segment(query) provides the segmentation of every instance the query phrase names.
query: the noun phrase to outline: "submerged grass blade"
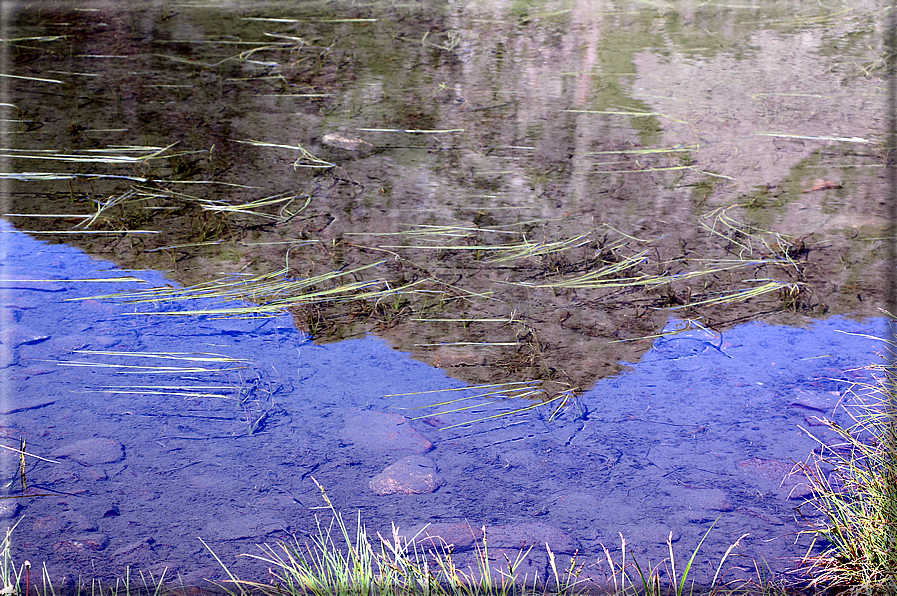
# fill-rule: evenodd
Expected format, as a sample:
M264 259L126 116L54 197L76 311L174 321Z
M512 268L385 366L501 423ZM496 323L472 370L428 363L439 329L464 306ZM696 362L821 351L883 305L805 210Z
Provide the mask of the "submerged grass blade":
M307 208L311 201L311 195L276 195L238 205L229 205L218 203L205 203L201 205L203 210L220 213L252 215L280 222L285 222ZM281 209L277 215L256 211L257 208L281 204ZM294 201L305 199L304 205L295 209L289 209Z
M131 304L154 302L171 302L202 299L224 302L232 301L255 302L251 305L171 311L127 313L129 314L178 316L197 315L228 316L277 315L292 307L313 304L354 300L367 300L374 301L400 294L413 293L417 287L429 281L424 278L398 288L391 288L387 282L377 280L369 281L357 281L336 285L323 289L316 289L320 286L334 282L340 278L355 275L385 263L384 260L345 271L337 271L298 280L287 278L289 270L285 269L250 278L234 276L183 288L168 286L96 296L76 298L69 300L109 300Z
M731 291L716 297L703 300L696 302L691 302L686 305L674 307L668 307L672 310L677 310L683 308L692 308L696 306L703 306L727 304L732 304L745 301L754 298L773 292L784 290L791 292L799 292L800 288L798 283L773 281L770 281L760 286L754 288Z
M0 279L0 283L88 283L121 282L126 282L149 283L144 280L131 276L124 277L102 278L70 279L71 278L62 279L24 279L10 278Z
M195 367L155 367L101 363L70 361L56 361L57 366L84 367L119 369L117 372L137 374L145 373L150 374L174 374L187 373L210 372L218 372L235 370L239 370L246 367L232 367L215 369L211 368Z
M627 279L620 280L611 276L637 266L645 261L650 250L646 249L635 255L625 257L618 262L604 266L595 271L575 278L550 283L540 284L524 283L518 284L530 287L568 289L583 288L614 287L631 284L620 284ZM650 275L637 278L628 278L635 285L638 280L649 279Z
M525 258L531 258L550 254L582 246L590 242L588 233L563 240L543 243L529 244L525 244L519 247L505 247L509 254L493 259L486 261L492 263L496 263Z
M164 359L183 360L201 362L226 362L230 363L247 362L250 360L209 353L173 352L169 353L159 352L127 352L105 351L79 350L74 350L73 353L100 355L134 357Z
M294 170L302 167L307 168L318 168L327 169L336 167L336 164L326 161L315 156L301 145L287 145L251 140L234 140L234 142L261 147L268 147L289 149L299 151L300 154L293 164Z

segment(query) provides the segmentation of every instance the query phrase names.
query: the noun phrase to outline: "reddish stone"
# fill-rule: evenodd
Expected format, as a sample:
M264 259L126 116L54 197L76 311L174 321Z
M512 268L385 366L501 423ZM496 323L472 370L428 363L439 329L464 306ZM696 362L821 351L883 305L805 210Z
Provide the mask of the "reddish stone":
M346 415L345 425L342 434L346 441L354 445L368 450L389 451L409 451L415 453L424 453L430 451L434 445L425 437L410 426L407 419L398 414L369 411L355 411Z
M407 456L388 467L370 481L370 487L377 495L408 494L423 494L432 493L445 483L438 474L435 465L429 458L419 456Z
M55 516L43 516L34 520L33 528L38 534L49 535L58 532L63 526L63 521L59 518Z
M55 543L53 547L57 553L67 553L89 551L97 551L105 549L109 541L108 537L102 534L91 534L78 537L75 539L62 541Z
M108 480L108 476L105 471L99 468L95 468L87 471L86 476L87 479L93 481L104 481Z
M436 349L432 358L432 365L438 368L447 368L461 366L471 366L484 365L486 362L486 356L475 349L470 347L452 347L441 347Z

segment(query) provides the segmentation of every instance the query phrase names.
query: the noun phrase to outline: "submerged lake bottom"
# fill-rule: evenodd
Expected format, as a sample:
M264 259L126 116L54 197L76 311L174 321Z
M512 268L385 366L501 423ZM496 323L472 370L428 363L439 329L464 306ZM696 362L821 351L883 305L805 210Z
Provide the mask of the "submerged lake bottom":
M160 273L123 271L68 247L39 242L2 225L2 397L3 477L9 493L0 512L13 532L14 560L44 563L53 581L122 576L128 568L181 577L186 584L227 578L201 540L237 575L245 579L268 580L267 566L241 554L259 554L258 545L284 539L304 540L330 519L316 481L352 524L357 513L372 535L392 536L391 523L405 536L439 536L454 545L459 561L472 556L483 527L496 556L533 546L520 571L547 577L546 542L561 558L575 555L591 578L606 577L605 547L618 556L622 537L640 562L659 563L669 556L668 538L684 563L713 524L695 562L699 580L711 577L727 548L746 533L726 563L726 579L756 576L755 564L779 574L791 571L812 542L805 531L811 507L798 508L811 494L801 474L791 473L820 443L835 439L819 419L832 417L854 384L873 381L869 365L880 363L881 340L888 333L885 319L857 321L836 317L797 328L748 323L711 337L689 334L659 338L643 359L618 376L602 380L554 416L550 406L499 416L530 404L486 395L490 388L471 388L371 337L318 346L293 326L290 317L236 320L163 315L177 306L75 299L142 287L126 281L82 281L133 275L155 286L170 284ZM27 440L27 472L28 496L20 495L19 440Z

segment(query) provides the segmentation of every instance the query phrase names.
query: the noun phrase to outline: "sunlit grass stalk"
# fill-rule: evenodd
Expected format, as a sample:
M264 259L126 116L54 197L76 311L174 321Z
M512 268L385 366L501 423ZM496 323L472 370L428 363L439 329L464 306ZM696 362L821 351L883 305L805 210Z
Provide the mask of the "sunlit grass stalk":
M543 256L582 246L589 243L589 234L583 234L578 236L562 240L551 242L530 244L528 243L518 247L508 247L508 254L486 261L489 262L503 262L511 260Z
M619 273L638 266L646 261L649 249L634 255L625 257L619 262L607 265L589 273L574 278L544 283L520 282L504 282L527 287L561 289L612 289L644 287L649 288L661 286L674 282L680 282L744 267L756 267L768 264L779 264L778 260L723 260L716 262L709 268L678 273L649 274L626 277L614 277ZM698 304L727 303L746 299L782 288L789 284L771 281L763 287L734 291L731 295L714 298Z
M649 251L645 250L635 255L624 257L621 261L602 267L597 270L575 278L542 284L523 283L517 284L522 286L545 288L582 288L609 287L619 285L623 282L629 280L634 282L649 277L629 278L622 279L610 277L616 274L638 265L645 261Z
M155 159L172 157L173 155L163 155L164 152L173 147L176 142L166 147L114 147L105 149L87 150L82 153L73 153L67 154L55 153L51 150L43 151L31 151L2 148L0 150L8 153L0 154L2 158L11 158L58 161L83 163L122 164L133 164ZM143 155L123 155L122 153L136 151L143 152Z
M230 300L261 300L270 299L278 295L285 295L363 271L380 264L380 262L346 271L337 271L298 280L287 278L289 272L287 268L250 278L232 276L181 288L168 286L83 298L77 298L72 300L110 299L126 303L140 303L164 301L177 301L203 299Z
M754 251L764 249L767 253L776 255L781 260L781 264L787 264L796 270L800 270L792 255L792 247L796 240L775 232L753 228L733 218L728 212L736 205L717 209L704 216L700 222L701 227L713 234L739 247L741 251L739 256L743 257L745 253L752 255ZM730 233L724 233L717 229L717 223ZM761 245L755 248L752 241ZM711 219L713 224L708 223Z
M430 237L434 236L467 237L472 233L518 235L522 234L520 228L527 228L535 225L548 223L554 221L559 221L564 218L543 218L545 219L527 220L506 225L509 229L449 225L441 225L423 224L416 226L412 229L392 232L349 232L344 235L375 236L411 236Z
M56 363L59 366L114 369L118 372L136 374L174 374L208 372L217 372L239 370L246 367L232 367L215 369L211 368L197 367L158 367L127 365L103 363L71 361L60 361Z
M446 430L522 413L537 408L554 405L548 420L553 420L565 409L570 400L575 398L575 393L571 390L561 391L547 398L546 392L539 388L538 382L514 382L505 384L487 385L472 387L467 389L488 388L493 390L437 402L420 407L406 408L417 410L423 409L442 408L470 400L485 400L469 405L453 407L413 418L413 420L467 411L495 404L495 398L500 398L506 400L519 400L534 399L525 405L517 408L512 408L490 415L439 428L439 430ZM403 394L389 395L385 397L407 396L441 392L437 390ZM449 389L448 391L457 391L462 389Z
M589 243L589 234L582 234L571 238L556 241L537 243L526 241L510 244L455 244L383 245L378 248L393 249L445 250L453 251L498 252L506 253L498 257L487 259L486 263L497 263L526 258L532 258L547 255L582 246ZM411 235L429 239L436 237L470 237L465 228L447 228L442 230L419 230L394 233L394 235ZM493 230L483 229L476 232L507 233L513 233L499 230Z
M11 553L11 539L13 532L24 517L20 517L12 527L7 529L4 537L0 545L0 581L3 585L0 589L0 594L14 594L19 587L20 580L23 570L21 567L17 568L13 560Z
M700 145L676 145L678 146L644 149L622 150L615 150L587 152L583 155L630 154L637 155L660 154L665 154L683 152L691 152L700 149Z
M505 347L514 346L519 346L521 343L516 341L512 342L487 342L465 341L460 341L456 342L423 343L414 344L415 347L453 346L507 346Z
M294 169L302 168L325 169L336 167L336 164L326 161L315 156L301 145L287 145L251 140L234 140L234 142L260 147L266 147L290 149L299 152L299 157L294 161L293 165Z
M12 278L0 279L0 283L21 283L25 282L30 283L96 283L111 282L115 283L130 282L147 283L143 280L132 276L127 276L123 277L97 278L90 278L78 279L68 278L32 279L26 279Z
M267 302L239 307L208 308L192 310L130 312L129 315L166 316L197 316L230 317L276 316L286 312L291 308L307 305L331 302L364 301L375 301L409 292L410 288L425 283L424 279L396 289L389 288L364 292L360 291L385 283L380 281L358 282L342 285L331 289L311 292Z
M79 179L84 180L97 180L101 179L133 181L143 183L147 182L147 176L110 175L104 174L88 174L53 172L0 172L0 180L9 179L23 181L50 181ZM256 187L241 184L208 180L166 180L166 184L181 184L185 185L196 184L206 184L238 188L251 189Z
M546 543L549 577L528 577L519 571L536 545L519 549L514 556L502 555L504 561L498 561L491 550L488 528L470 529L475 536L473 562L462 568L451 546L439 538L426 535L426 526L411 538L403 537L394 523L390 539L377 532L376 541L368 534L359 517L350 525L339 512L315 478L332 520L327 524L316 518L316 534L304 542L295 539L261 547L262 554L243 554L265 564L271 575L270 583L238 579L212 551L213 556L224 568L230 579L223 587L233 596L260 593L281 596L333 596L338 595L393 596L527 596L547 595L570 596L587 593L580 576L585 565L574 555L565 567L559 568L556 556ZM671 557L659 565L643 567L634 557L629 561L626 540L622 539L622 558L617 562L608 549L603 550L609 569L607 591L599 592L620 596L690 596L696 594L743 595L773 592L765 590L771 584L744 582L738 586L723 584L725 564L747 533L731 544L719 561L709 586L697 587L692 577L697 556L716 521L701 538L682 570L678 570L671 536L666 543Z
M685 308L692 308L698 306L703 306L727 304L732 304L761 296L773 292L784 290L791 292L791 293L799 291L799 284L793 283L774 281L768 281L767 283L753 288L736 290L722 293L718 296L680 306L670 307L670 311Z
M169 286L72 299L73 300L102 299L132 304L206 299L220 302L233 301L247 301L256 303L243 306L157 312L137 312L128 314L182 316L195 315L230 316L274 315L284 312L291 307L336 301L361 300L374 301L399 294L414 292L417 287L429 281L422 279L397 288L391 288L388 283L380 280L350 282L323 289L315 289L320 285L367 270L384 263L381 261L346 271L335 271L320 275L296 280L288 278L289 268L247 279L235 276L182 288Z
M690 596L694 594L755 594L757 590L749 588L742 591L724 588L721 580L726 561L732 553L749 534L744 534L729 546L717 565L713 578L709 586L696 587L694 579L689 583L694 563L702 546L720 518L717 518L704 534L680 573L677 568L671 533L666 542L670 558L655 566L649 562L644 568L631 553L632 563L627 562L626 540L621 533L621 557L618 564L608 548L604 547L605 559L609 567L609 586L614 596ZM634 575L630 570L635 569Z
M201 206L203 210L214 212L232 214L246 214L282 222L293 217L305 209L311 203L311 197L307 195L276 195L237 205L229 205L218 203L203 203ZM257 208L280 204L280 209L277 215L257 211ZM301 207L290 210L290 206L294 201L305 199Z
M163 232L153 230L55 230L51 231L41 230L18 230L18 232L34 235L120 235L143 234L159 234Z

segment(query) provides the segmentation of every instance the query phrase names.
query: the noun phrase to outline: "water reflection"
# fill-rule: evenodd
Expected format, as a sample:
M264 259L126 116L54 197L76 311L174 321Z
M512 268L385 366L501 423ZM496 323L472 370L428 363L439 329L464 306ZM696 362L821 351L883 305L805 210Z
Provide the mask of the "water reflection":
M872 345L836 330L883 331L879 323L810 319L823 314L877 315L885 221L883 163L878 133L882 110L881 14L875 6L812 10L780 2L749 9L671 5L664 10L612 3L504 6L272 5L238 8L16 7L4 23L9 80L5 104L4 213L16 226L132 267L155 269L184 284L205 283L223 273L321 280L307 292L344 292L340 299L308 299L292 305L293 323L118 315L147 307L104 301L51 304L30 301L109 294L109 286L59 284L10 289L7 316L24 330L4 344L12 439L25 432L66 463L35 467L42 484L66 496L28 501L27 544L43 546L59 569L99 556L117 565L166 566L212 575L196 534L230 556L260 540L312 528L313 473L347 509L361 508L371 524L434 522L502 525L509 540L551 537L566 550L596 553L620 532L649 552L673 529L689 549L720 511L719 540L704 553L711 561L747 528L756 537L744 553L777 561L798 554L789 538L798 528L791 511L801 489L781 479L815 444L796 429L834 406L846 370L872 362ZM423 454L443 484L426 495L385 496L366 491L372 477L428 442ZM18 278L90 278L97 265L61 248L41 275L17 271ZM497 418L489 416L535 404L484 397L456 403L457 396L513 393L508 382L568 400ZM45 266L49 248L18 239L23 267ZM441 394L464 385L369 338L369 331L477 389ZM357 436L373 427L405 438L401 446ZM673 318L694 322L692 329L664 338ZM279 291L244 295L270 304L284 295ZM169 314L183 304L158 302L152 307ZM443 429L480 417L477 426Z
M751 533L738 554L767 560L775 571L786 570L805 545L794 509L808 493L800 477L788 474L815 446L801 426L823 440L831 439L817 419L830 418L849 385L866 377L861 367L874 359L875 342L845 332L883 335L884 321L853 322L836 318L802 329L749 323L710 340L703 329L657 340L645 359L629 372L603 381L558 413L545 408L494 417L532 402L504 398L492 388L468 388L370 338L317 347L286 320L243 321L128 315L134 308L69 301L101 289L86 279L121 278L120 273L71 249L40 244L6 230L4 246L12 258L4 261L5 434L9 442L26 436L31 452L46 458L29 462L29 491L43 495L9 501L4 516L19 518L17 556L46 558L55 578L67 573L121 573L126 566L182 571L188 582L217 576L208 554L195 541L199 535L240 572L261 573L235 554L252 551L255 543L310 532L320 494L311 479L316 477L346 511L360 510L370 527L385 530L393 520L406 532L431 522L430 531L456 535L463 524L496 528L496 548L551 541L555 553L579 553L596 565L603 545L614 545L621 531L636 552L659 561L668 532L687 549L722 514L701 561L716 561L736 536ZM410 455L432 469L432 482L409 481L398 467ZM545 557L535 550L528 565L544 574ZM140 272L137 277L159 284L159 275ZM5 470L19 472L11 452Z

